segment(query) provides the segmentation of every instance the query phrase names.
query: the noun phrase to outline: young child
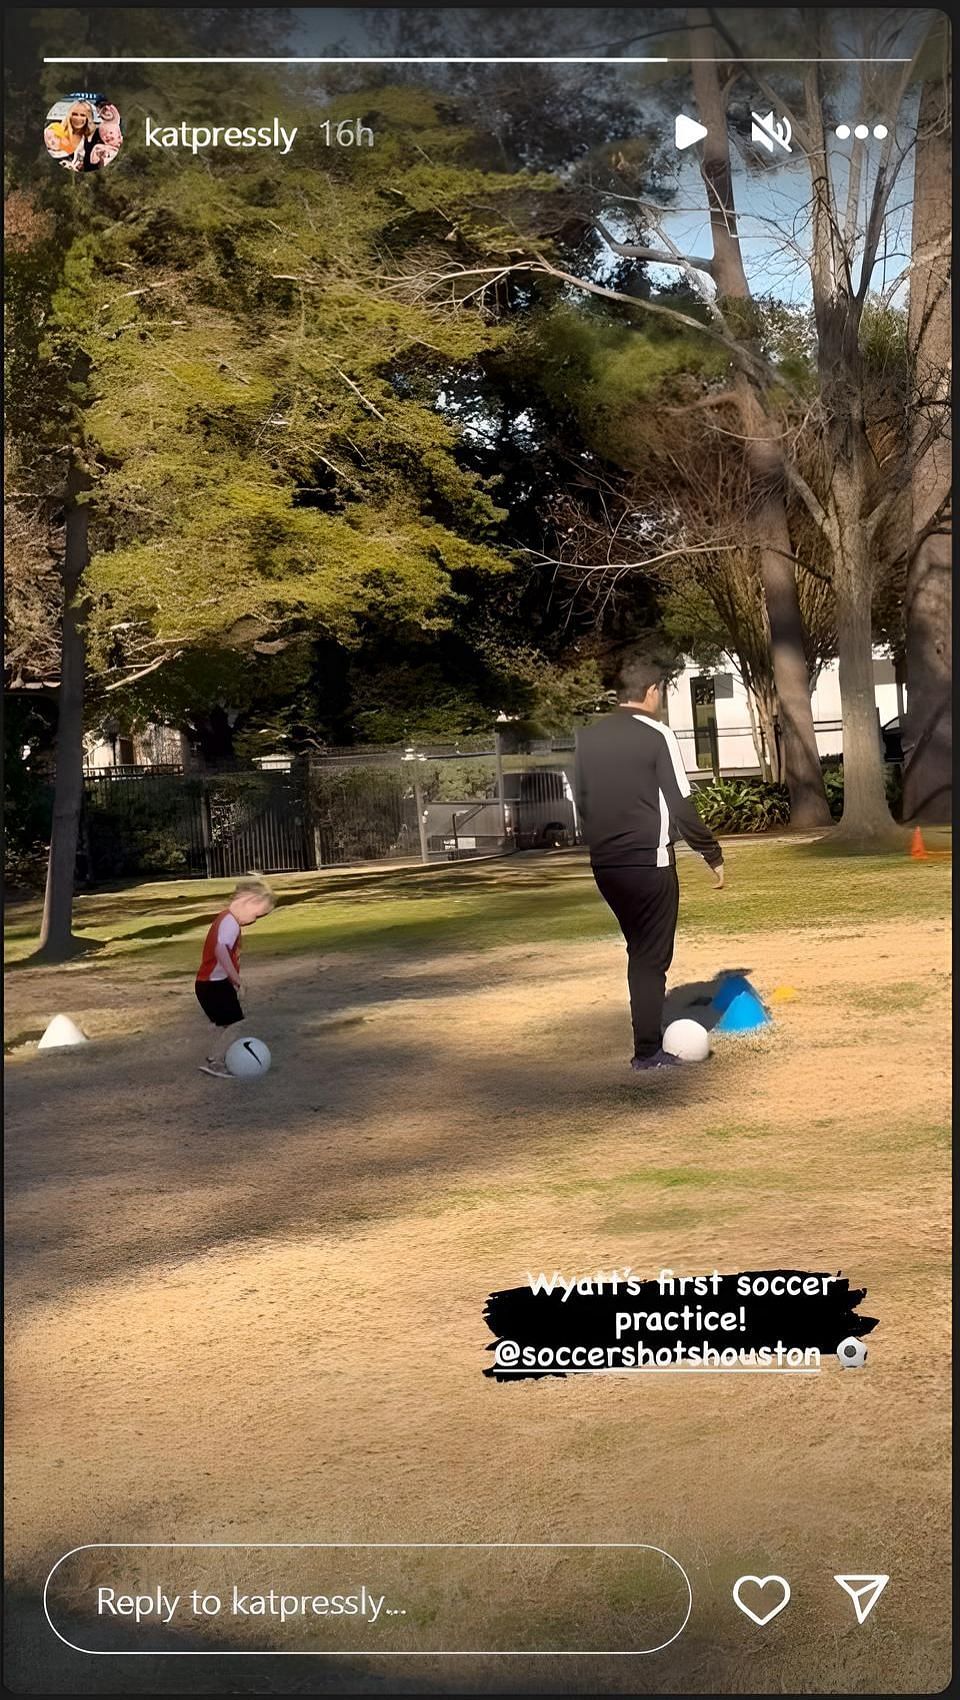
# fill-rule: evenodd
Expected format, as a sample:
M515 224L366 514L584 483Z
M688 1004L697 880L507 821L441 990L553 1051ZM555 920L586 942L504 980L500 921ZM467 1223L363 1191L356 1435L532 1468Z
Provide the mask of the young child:
M222 1078L230 1078L225 1062L226 1051L231 1040L229 1030L244 1019L239 997L241 986L239 959L242 930L270 912L276 906L273 894L262 878L252 877L238 882L229 905L216 916L207 933L195 985L197 999L208 1018L223 1033L223 1041L219 1048L200 1065L201 1071Z

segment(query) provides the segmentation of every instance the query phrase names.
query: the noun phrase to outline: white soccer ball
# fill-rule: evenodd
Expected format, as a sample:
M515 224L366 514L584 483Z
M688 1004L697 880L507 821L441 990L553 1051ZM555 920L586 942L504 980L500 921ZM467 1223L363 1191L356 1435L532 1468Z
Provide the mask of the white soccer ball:
M697 1062L705 1060L709 1056L710 1048L708 1032L700 1023L687 1017L673 1021L667 1028L662 1038L662 1049L685 1062Z
M860 1340L855 1337L850 1336L841 1341L837 1349L837 1357L842 1367L861 1367L865 1364L867 1357L867 1348Z
M267 1044L256 1038L241 1038L233 1042L226 1052L225 1061L227 1069L232 1075L242 1078L251 1078L265 1074L271 1066L271 1054Z

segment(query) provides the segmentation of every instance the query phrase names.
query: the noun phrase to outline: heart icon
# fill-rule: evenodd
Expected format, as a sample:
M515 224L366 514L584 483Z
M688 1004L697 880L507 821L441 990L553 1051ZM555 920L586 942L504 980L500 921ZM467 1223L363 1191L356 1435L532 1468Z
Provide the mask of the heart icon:
M756 1624L761 1627L765 1626L785 1608L791 1597L790 1585L785 1578L773 1574L762 1578L754 1575L744 1575L739 1578L733 1588L733 1597L738 1608ZM762 1615L746 1604L741 1596L741 1591L746 1584L752 1584L762 1593L770 1586L780 1590L781 1597Z

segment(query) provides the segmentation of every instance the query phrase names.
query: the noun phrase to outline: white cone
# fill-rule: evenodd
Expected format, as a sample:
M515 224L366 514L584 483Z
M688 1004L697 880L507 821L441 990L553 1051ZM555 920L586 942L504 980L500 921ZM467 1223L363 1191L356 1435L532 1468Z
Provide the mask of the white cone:
M38 1043L38 1049L73 1047L88 1042L87 1037L68 1016L59 1013L50 1022Z

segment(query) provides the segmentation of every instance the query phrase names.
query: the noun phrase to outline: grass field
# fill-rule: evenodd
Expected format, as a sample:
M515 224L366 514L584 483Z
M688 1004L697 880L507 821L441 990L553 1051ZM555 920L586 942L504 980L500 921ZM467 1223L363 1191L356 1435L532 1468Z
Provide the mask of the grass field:
M91 950L58 972L29 964L36 909L9 913L6 1011L12 1465L8 1487L8 1571L14 1595L8 1680L18 1691L119 1692L938 1692L948 1678L949 862L843 856L799 843L731 843L721 894L696 860L681 859L682 907L671 1008L726 969L745 969L763 995L790 988L760 1038L719 1041L710 1063L666 1077L631 1076L622 943L578 853L460 866L282 878L278 910L244 939L252 1025L272 1046L274 1071L250 1088L197 1073L206 1035L190 985L202 934L227 885L146 886L80 898L77 923ZM80 1541L646 1541L674 1555L689 1573L695 1603L684 1635L648 1660L85 1660L51 1638L36 1596L55 1558ZM797 1378L587 1377L499 1386L486 1379L485 1297L541 1268L586 1273L628 1265L644 1273L789 1267L842 1271L869 1291L864 1311L879 1318L866 1370ZM487 1593L459 1590L462 1629L480 1636L549 1614L543 1595L506 1563ZM578 1587L555 1578L552 1611L603 1625L623 1608L623 1580L591 1571ZM761 1631L733 1608L731 1584L745 1572L789 1577L791 1605ZM863 1627L832 1578L839 1571L889 1571L891 1584ZM37 1053L34 1040L57 1009L73 1015L96 1042L75 1053Z

